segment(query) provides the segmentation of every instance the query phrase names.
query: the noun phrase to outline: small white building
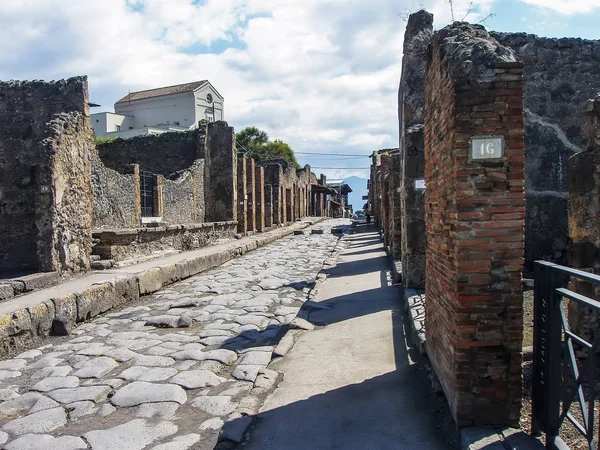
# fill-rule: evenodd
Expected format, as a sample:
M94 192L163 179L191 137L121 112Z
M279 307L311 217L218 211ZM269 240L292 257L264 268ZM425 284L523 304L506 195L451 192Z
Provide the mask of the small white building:
M96 137L117 137L126 138L140 135L153 134L158 134L171 131L185 131L196 128L201 120L213 121L224 120L224 99L207 80L200 81L130 93L115 103L114 108L116 112L103 112L90 115Z

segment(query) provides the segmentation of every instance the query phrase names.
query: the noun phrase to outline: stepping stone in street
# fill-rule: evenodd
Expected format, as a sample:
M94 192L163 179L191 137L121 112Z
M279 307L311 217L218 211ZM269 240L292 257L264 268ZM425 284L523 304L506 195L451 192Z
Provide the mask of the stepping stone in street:
M145 326L152 326L166 328L185 328L190 327L192 323L192 319L188 316L166 315L152 317L145 322Z
M82 435L91 446L93 450L114 450L116 445L119 448L130 450L140 450L145 448L156 441L176 433L179 429L175 424L165 421L154 424L147 424L146 420L142 419L135 419L131 421L105 430L91 431Z
M187 395L183 389L178 385L170 384L158 384L136 381L121 388L115 393L111 399L111 403L117 406L125 407L130 406L134 406L146 403L167 402L173 402L181 404L187 402Z

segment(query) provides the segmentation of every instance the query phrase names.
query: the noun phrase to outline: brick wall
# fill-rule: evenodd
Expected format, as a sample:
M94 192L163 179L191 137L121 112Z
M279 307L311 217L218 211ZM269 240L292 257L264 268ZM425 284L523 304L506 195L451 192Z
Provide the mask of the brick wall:
M443 387L458 426L477 424L506 424L518 426L521 399L522 291L521 276L523 264L525 198L522 87L522 68L510 50L500 45L490 37L483 27L457 23L436 33L432 42L425 83L425 160L427 244L426 281L426 327L428 354ZM492 162L469 161L470 137L477 135L504 136L506 144L503 158Z

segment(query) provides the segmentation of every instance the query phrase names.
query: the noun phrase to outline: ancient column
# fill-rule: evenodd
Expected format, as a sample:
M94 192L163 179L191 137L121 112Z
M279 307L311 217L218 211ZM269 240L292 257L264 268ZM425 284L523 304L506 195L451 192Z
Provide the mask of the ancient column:
M519 425L522 381L522 340L523 318L522 271L524 260L524 136L522 90L523 68L510 49L501 45L481 26L456 23L437 32L432 41L425 85L425 164L427 244L426 279L426 315L425 320L427 352L448 400L457 425L490 424Z

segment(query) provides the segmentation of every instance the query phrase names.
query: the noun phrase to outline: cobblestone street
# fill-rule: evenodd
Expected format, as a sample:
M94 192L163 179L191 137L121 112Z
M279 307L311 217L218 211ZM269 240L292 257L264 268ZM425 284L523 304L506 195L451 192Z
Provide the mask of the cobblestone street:
M126 308L111 312L79 326L67 338L52 338L39 347L21 353L0 363L0 443L6 450L47 448L57 450L83 449L104 450L119 448L124 450L149 449L164 450L213 449L226 419L254 414L281 376L266 366L291 343L282 337L289 328L309 329L313 326L296 316L301 306L312 295L311 290L322 266L333 262L339 237L331 233L331 227L350 224L349 220L339 219L320 223L311 228L324 230L323 234L311 234L308 228L303 235L288 237L227 263L216 269L177 283ZM233 428L226 433L240 432Z

